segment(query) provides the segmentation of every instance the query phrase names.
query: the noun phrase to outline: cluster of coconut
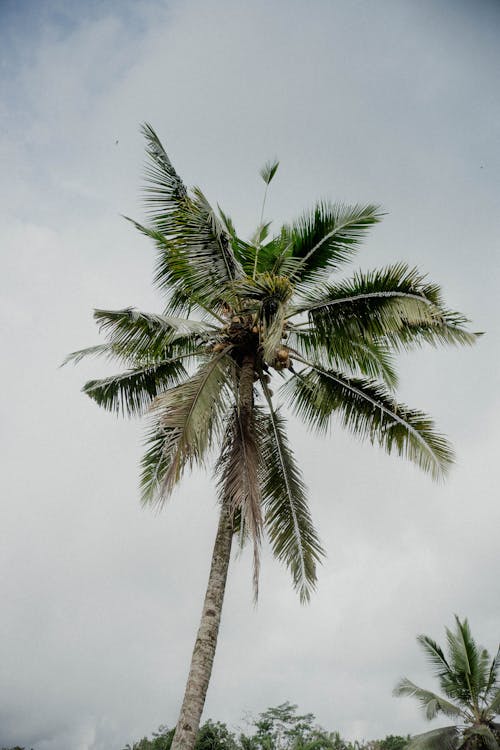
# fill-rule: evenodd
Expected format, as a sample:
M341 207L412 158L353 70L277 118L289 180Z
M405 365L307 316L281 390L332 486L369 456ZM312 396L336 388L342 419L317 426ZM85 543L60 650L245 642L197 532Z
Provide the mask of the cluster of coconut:
M276 350L276 354L274 362L272 363L274 368L278 370L286 369L290 367L290 356L289 349L284 346L282 346Z
M209 346L208 351L215 354L220 353L229 346L240 343L240 344L247 340L249 335L254 336L259 336L263 333L263 328L262 324L258 325L252 316L234 315L228 324L223 329L226 334L225 339ZM290 352L283 342L276 350L274 358L270 364L277 370L282 370L290 367ZM287 339L287 333L283 331L282 338Z

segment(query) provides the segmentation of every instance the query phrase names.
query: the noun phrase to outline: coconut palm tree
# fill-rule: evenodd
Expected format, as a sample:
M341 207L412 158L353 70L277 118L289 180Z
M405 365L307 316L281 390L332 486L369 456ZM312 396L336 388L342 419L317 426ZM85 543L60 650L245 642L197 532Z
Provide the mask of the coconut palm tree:
M487 650L477 644L472 636L467 619L461 620L455 615L455 632L446 628L448 657L434 640L425 635L419 635L417 639L434 671L445 698L417 686L407 678L403 678L394 689L394 695L415 697L420 703L426 719L431 720L442 714L453 719L456 723L413 737L407 750L500 750L500 724L493 721L500 712L500 682L499 678L500 656L500 647L492 660Z
M396 402L393 393L397 381L392 354L424 344L471 344L476 336L465 329L466 318L445 308L438 287L425 281L421 273L401 263L333 282L329 277L353 257L365 234L382 216L374 205L350 206L319 202L311 210L270 237L270 224L264 221L264 199L260 224L249 242L238 237L232 220L221 210L214 212L199 187L188 192L152 128L144 125L148 159L146 178L147 226L133 222L137 229L153 241L157 249L155 283L167 298L162 315L133 310L95 310L95 319L108 338L103 344L73 353L68 359L76 361L87 355L102 355L127 365L125 373L88 382L82 390L103 408L128 415L148 414L150 422L141 478L143 503L161 507L186 470L215 455L214 470L220 501L220 516L203 610L173 750L193 748L210 676L233 537L253 544L254 586L257 592L260 544L265 533L276 557L288 567L301 600L307 601L316 581L316 565L324 554L309 512L305 486L287 438L285 420L281 406L283 399L312 428L324 433L334 415L353 433L415 462L437 479L445 474L452 460L451 448L426 415ZM278 162L268 162L261 172L266 191L278 168ZM273 396L274 381L282 382L279 401Z

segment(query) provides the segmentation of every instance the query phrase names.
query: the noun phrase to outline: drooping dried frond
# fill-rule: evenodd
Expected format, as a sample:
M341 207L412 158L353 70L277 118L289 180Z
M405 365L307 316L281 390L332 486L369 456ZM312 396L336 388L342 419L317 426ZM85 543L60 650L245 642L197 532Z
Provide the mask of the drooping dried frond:
M261 462L261 443L257 425L255 408L248 409L236 404L227 418L225 430L225 437L215 469L220 500L229 503L231 513L239 518L241 539L249 537L253 544L254 554L254 595L257 599L260 558L259 550L261 542L263 522L261 506L261 495L259 479L259 469Z

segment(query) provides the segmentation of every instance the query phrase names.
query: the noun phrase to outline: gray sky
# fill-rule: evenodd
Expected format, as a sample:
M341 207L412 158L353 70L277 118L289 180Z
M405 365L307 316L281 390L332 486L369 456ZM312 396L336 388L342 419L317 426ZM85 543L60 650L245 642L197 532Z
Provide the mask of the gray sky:
M400 260L415 264L443 285L449 305L466 313L486 335L473 350L426 350L401 358L401 399L430 412L455 444L458 462L447 484L437 486L410 465L357 442L335 427L329 440L315 439L292 420L291 436L310 489L312 510L328 553L312 604L301 607L284 571L264 552L259 606L252 607L251 563L245 553L232 564L216 663L204 714L237 727L244 712L256 712L288 699L348 737L369 738L424 729L416 704L391 697L392 686L403 673L424 684L433 684L414 639L422 631L441 640L454 612L469 617L475 636L493 651L498 641L499 405L498 233L500 156L500 7L493 1L360 0L245 2L225 0L129 1L2 0L0 7L0 59L2 83L0 114L2 271L0 304L3 355L0 448L3 459L1 505L0 746L18 743L41 750L112 750L176 719L200 609L216 522L215 494L206 474L188 477L161 516L140 509L137 492L141 423L117 421L78 392L84 381L108 371L99 361L58 370L65 353L99 341L90 313L93 307L161 309L161 300L151 286L154 250L119 215L143 216L139 193L144 145L137 126L146 119L154 125L186 183L198 184L230 213L244 236L257 224L263 192L257 169L274 154L282 160L266 213L278 223L292 218L319 197L382 204L388 215L359 254L358 264L366 269Z

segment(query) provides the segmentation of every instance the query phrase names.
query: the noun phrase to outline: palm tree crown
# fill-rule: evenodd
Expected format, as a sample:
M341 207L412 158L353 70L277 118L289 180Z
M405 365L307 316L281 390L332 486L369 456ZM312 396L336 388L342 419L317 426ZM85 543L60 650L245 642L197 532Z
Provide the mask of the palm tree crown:
M253 539L257 572L259 543L265 530L276 556L288 566L302 601L308 599L316 579L316 565L323 552L308 509L305 486L286 436L284 416L272 397L271 380L276 374L283 382L280 392L289 405L311 427L324 432L335 414L350 431L416 463L436 479L444 475L452 460L452 449L427 415L396 402L393 394L397 379L393 364L394 353L424 344L471 344L477 336L465 330L466 318L445 308L438 285L428 283L420 272L401 263L379 270L356 273L351 279L333 281L330 276L352 258L367 232L382 216L374 205L350 206L322 202L270 238L270 225L262 221L251 241L241 240L231 220L221 209L216 215L198 187L188 193L151 126L144 125L148 158L146 197L148 212L148 227L133 221L138 230L153 240L157 248L155 283L168 295L164 314L143 313L130 308L115 311L95 310L95 317L108 342L74 353L68 358L77 361L89 354L114 358L129 367L124 373L86 383L84 392L106 409L130 415L149 413L151 422L142 467L142 496L144 503L162 505L188 466L203 463L215 445L220 447L214 469L221 497L227 498L240 540ZM260 171L267 188L277 170L278 162L270 162Z
M368 230L382 218L376 205L348 206L319 201L312 210L271 237L270 224L263 221L265 196L279 164L269 161L260 173L266 185L260 225L249 242L240 239L230 218L221 210L215 213L198 187L188 193L151 126L143 126L149 160L146 193L149 225L134 223L139 231L154 241L157 251L155 283L167 296L163 314L142 313L131 308L115 311L95 310L95 317L107 338L106 343L73 353L68 359L76 361L89 354L118 360L129 368L122 374L88 382L83 390L103 408L130 415L149 413L150 420L141 478L143 503L161 506L188 467L201 464L216 451L215 474L220 496L220 516L202 613L172 750L193 750L213 664L233 537L253 541L255 593L257 589L260 541L266 532L275 556L287 566L302 601L307 601L316 582L316 565L324 554L310 515L304 483L287 438L283 413L271 390L272 380L282 380L281 396L310 427L325 432L334 414L355 434L409 459L436 478L443 476L452 461L452 449L425 414L396 402L393 393L397 382L392 355L425 343L471 344L477 336L465 330L466 318L445 308L438 286L428 283L418 271L401 264L335 281L329 277L352 258Z
M481 748L488 750L500 750L500 725L492 720L500 713L500 647L492 660L487 650L477 644L472 636L467 619L461 620L455 615L455 631L446 628L448 657L433 639L425 635L419 635L417 639L434 671L444 697L419 687L407 678L403 678L394 689L395 696L411 696L419 701L427 719L431 720L441 714L453 718L458 725L448 726L414 737L408 750L451 750Z

